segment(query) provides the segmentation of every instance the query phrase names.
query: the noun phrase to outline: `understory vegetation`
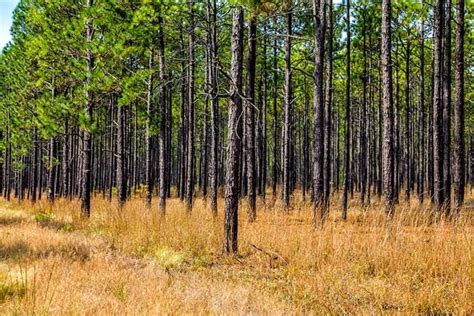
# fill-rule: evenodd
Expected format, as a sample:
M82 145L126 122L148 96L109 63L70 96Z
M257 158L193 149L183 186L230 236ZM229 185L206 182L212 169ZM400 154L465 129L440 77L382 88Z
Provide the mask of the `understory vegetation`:
M472 197L468 196L466 209L456 223L434 218L427 205L420 205L416 200L400 205L392 221L386 221L383 205L375 200L370 208L364 209L357 203L350 203L347 221L343 222L333 210L324 227L315 229L312 223L312 206L296 194L293 202L300 207L286 212L280 201L257 202L259 214L255 222L249 223L244 215L240 219L240 256L222 256L223 212L219 209L217 218L213 217L205 201L198 198L191 214L187 212L185 204L176 198L169 199L167 217L160 217L156 208L146 209L144 199L135 197L121 209L102 198L93 198L94 211L88 221L80 216L80 202L61 199L52 204L41 202L35 204L0 201L0 310L7 313L33 314L50 313L92 314L133 313L264 313L307 312L321 314L383 313L388 312L473 314L472 257L473 253Z

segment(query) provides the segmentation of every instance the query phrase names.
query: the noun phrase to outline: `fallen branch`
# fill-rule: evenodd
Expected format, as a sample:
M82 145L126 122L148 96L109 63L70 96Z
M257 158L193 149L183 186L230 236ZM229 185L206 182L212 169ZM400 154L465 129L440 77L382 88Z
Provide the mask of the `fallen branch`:
M265 250L253 244L250 244L253 248L271 257L271 259L275 259L273 260L279 259L283 261L286 265L289 263L287 259L286 259L282 256L276 252L270 251Z

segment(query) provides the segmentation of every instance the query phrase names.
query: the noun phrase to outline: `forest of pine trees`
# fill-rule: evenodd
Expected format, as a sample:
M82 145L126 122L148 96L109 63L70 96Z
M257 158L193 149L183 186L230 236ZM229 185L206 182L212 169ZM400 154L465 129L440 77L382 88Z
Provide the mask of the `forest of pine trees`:
M88 218L94 211L93 196L101 196L124 206L132 197L145 199L148 208L157 203L161 217L174 210L167 208L167 198L179 197L190 213L197 197L205 199L211 213L225 212L223 252L238 252L238 217L245 215L250 223L259 217L258 200L269 203L279 200L288 212L294 208L296 191L313 204L314 225L321 227L331 211L346 219L350 200L368 208L374 199L383 199L388 218L397 212L397 205L412 198L430 201L436 214L456 218L462 208L466 185L474 185L474 129L473 78L472 12L466 12L464 0L401 1L337 0L147 1L96 1L21 0L14 12L11 41L0 54L0 189L4 198L36 201L44 198L51 203L60 198L80 200L83 215Z

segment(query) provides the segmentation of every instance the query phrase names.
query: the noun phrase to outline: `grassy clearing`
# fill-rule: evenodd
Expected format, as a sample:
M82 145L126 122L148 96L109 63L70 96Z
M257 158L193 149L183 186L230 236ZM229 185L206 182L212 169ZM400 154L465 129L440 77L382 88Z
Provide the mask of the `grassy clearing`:
M176 313L267 313L308 312L318 314L359 313L377 314L386 312L474 314L473 291L473 246L474 228L470 197L465 211L456 225L443 221L434 223L426 207L414 201L398 207L396 216L390 224L386 223L381 206L376 202L368 209L360 209L355 200L350 207L348 220L344 222L339 219L338 205L332 205L330 218L323 229L314 229L311 223L311 207L297 198L293 203L300 206L291 212L283 212L277 202L259 203L257 222L247 224L243 202L240 220L240 257L233 258L221 256L223 221L222 207L214 220L203 200L197 200L192 213L187 215L185 206L177 199L169 199L167 218L161 219L156 208L146 211L143 201L137 198L129 202L123 210L118 210L115 204L96 198L93 202L93 213L89 222L80 218L78 201L61 200L52 205L41 203L35 205L0 202L0 258L5 275L17 275L8 281L0 280L0 310L9 313L116 313L151 314L159 312Z

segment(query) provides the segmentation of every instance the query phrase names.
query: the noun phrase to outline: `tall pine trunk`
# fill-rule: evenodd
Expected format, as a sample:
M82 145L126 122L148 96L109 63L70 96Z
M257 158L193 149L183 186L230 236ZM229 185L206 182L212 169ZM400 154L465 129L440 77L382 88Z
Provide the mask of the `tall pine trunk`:
M465 156L464 123L464 0L457 0L456 7L456 27L455 50L455 93L454 116L454 162L453 166L454 184L454 201L455 213L459 214L461 208L464 200L465 174Z
M224 235L223 252L227 254L238 252L238 228L239 180L239 174L241 143L241 135L239 135L239 122L242 111L242 101L241 97L242 91L242 75L243 53L243 10L240 6L233 9L233 21L231 37L231 51L232 55L231 60L230 79L230 92L228 130L227 159L226 164L225 194Z
M447 0L446 5L446 9L444 13L444 35L443 56L442 85L443 110L442 115L443 154L443 189L444 193L443 198L443 203L447 213L449 215L451 200L451 61L451 14L452 0Z
M160 15L158 18L159 27L158 34L158 67L159 87L158 96L159 100L160 122L159 147L159 205L160 215L165 215L166 211L167 183L167 172L168 154L166 141L167 135L167 111L165 66L165 53L163 27L163 19Z
M152 154L153 156L153 141L152 128L154 112L153 101L153 75L152 71L154 62L154 50L153 47L150 51L149 61L148 62L148 70L151 72L148 76L147 98L146 117L146 128L145 132L146 142L145 174L146 188L146 203L147 209L151 207L152 196L154 184Z
M218 178L218 139L219 135L218 112L218 68L217 34L217 29L216 25L217 21L217 4L216 0L210 0L208 5L210 25L210 72L211 94L211 153L209 169L210 195L210 199L211 211L215 217L217 214L217 200Z
M410 93L410 44L409 38L406 45L405 74L405 201L410 201L411 185L412 178L411 169L411 157L410 152L411 144L410 121L411 114Z
M385 208L386 214L390 217L392 216L394 208L394 203L393 158L393 107L392 84L391 40L391 0L382 0L382 69L383 91L383 117L384 121L383 130L383 145L382 149L383 177L383 186L385 198Z
M325 129L324 112L325 107L324 103L323 88L323 71L325 22L326 13L325 8L326 0L313 0L313 32L315 49L314 52L314 58L315 64L313 76L314 76L314 96L313 101L314 123L314 144L313 153L314 159L313 164L313 178L314 210L314 221L323 220L325 215L324 208L325 204L324 199L324 133Z
M189 36L188 49L189 57L188 80L188 99L187 142L187 151L186 172L187 176L186 183L186 202L188 211L191 211L193 202L194 192L195 161L194 158L195 154L194 137L195 106L195 58L194 54L195 52L194 41L195 37L194 4L194 0L189 2Z
M125 117L124 112L125 110L123 106L118 106L117 111L117 140L116 138L117 146L116 144L117 150L116 157L117 161L116 170L117 192L118 205L121 207L124 205L127 195L126 157L125 142L126 144L125 135Z
M433 167L434 186L433 199L436 210L440 211L444 202L444 196L443 183L444 178L443 147L444 142L443 135L443 126L442 121L443 115L442 92L442 48L443 26L443 0L434 0L434 17L433 52L433 129Z
M421 205L424 199L424 195L425 171L425 159L426 155L425 150L426 150L425 143L425 92L424 61L424 21L421 22L420 41L420 90L419 113L419 173L418 180L419 178L418 191L418 198Z
M83 133L82 172L81 206L81 209L84 216L90 217L91 192L91 157L92 137L90 129L93 119L93 107L94 105L92 92L88 86L91 82L92 71L94 67L94 57L90 47L86 53L87 80L85 92L86 106L85 110L88 121L88 126L86 126ZM86 40L89 45L92 41L94 32L91 18L88 18L86 22ZM92 8L93 4L93 0L87 0L87 8Z
M246 115L246 135L244 135L246 142L247 177L247 188L248 210L248 218L250 222L254 221L256 217L256 186L255 141L255 87L256 65L256 40L257 32L256 17L251 17L248 28L248 49L247 72L246 99L245 103Z
M291 0L287 2L288 6L286 16L287 30L285 38L285 70L284 93L284 105L283 140L283 158L282 162L283 180L283 202L285 207L289 208L290 190L290 153L291 117L290 119L291 111L292 79L291 68L291 54L292 22L293 17Z
M347 197L351 179L350 160L350 121L351 123L350 114L351 110L350 103L351 105L350 94L350 79L351 73L350 60L350 44L351 40L350 25L350 0L346 0L346 21L347 25L346 44L346 75L345 116L344 139L344 185L342 201L342 217L345 221L347 217L347 211L348 197Z

